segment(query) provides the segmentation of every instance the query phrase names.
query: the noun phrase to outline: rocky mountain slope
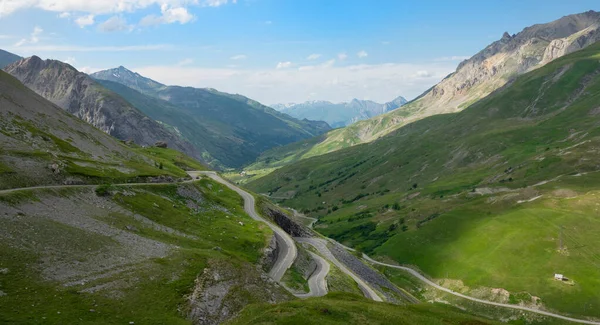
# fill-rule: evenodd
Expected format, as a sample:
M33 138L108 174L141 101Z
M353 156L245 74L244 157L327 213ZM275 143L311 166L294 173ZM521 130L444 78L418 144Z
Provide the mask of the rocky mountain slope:
M216 167L239 167L257 158L260 153L269 149L322 134L331 128L325 123L315 121L299 120L278 112L257 102L240 95L235 95L219 92L213 89L203 89L163 85L121 67L96 73L91 75L105 86L118 93L151 117L174 128L204 153L204 157Z
M11 64L4 69L34 91L82 120L119 139L127 141L131 140L140 146L151 146L160 141L166 142L170 147L186 153L197 158L201 158L200 154L191 144L141 112L120 96L103 87L85 74L78 71L68 64L53 60L41 60L37 55Z
M284 204L320 219L314 226L319 232L367 252L417 267L446 286L472 295L491 296L501 288L506 302L521 303L580 316L600 317L599 307L600 271L598 267L600 218L595 198L599 195L600 123L600 41L584 49L554 60L542 67L522 75L509 84L458 113L431 116L407 125L375 141L295 162L247 185L254 190L282 200ZM554 273L568 274L569 281L560 282L553 279Z
M374 117L393 110L399 108L407 102L402 96L400 96L389 103L381 104L367 100L361 100L355 99L350 102L338 103L334 103L327 101L309 101L299 104L277 104L271 106L279 111L290 115L296 118L314 120L324 121L334 128L343 127L359 121Z
M181 178L189 179L184 169L197 170L205 168L199 163L172 149L128 146L72 115L33 92L7 73L0 72L0 324L26 324L44 322L60 324L87 323L93 324L146 323L177 324L218 324L232 317L248 303L274 303L294 298L284 289L269 279L261 267L270 260L264 255L273 237L271 230L255 221L245 213L239 195L218 183L205 178L192 183L168 183ZM43 188L33 186L54 185ZM104 185L108 183L129 185Z
M0 189L29 186L65 184L99 183L116 181L125 182L130 181L145 182L154 177L170 177L174 179L187 176L184 169L204 169L204 167L172 149L129 147L87 123L75 117L33 92L7 73L0 70Z
M505 33L501 39L491 44L471 58L460 63L456 71L416 99L396 110L370 119L358 122L345 128L331 131L317 141L311 141L308 147L303 147L302 153L295 151L297 147L281 148L278 152L287 152L279 156L297 156L307 158L375 140L400 128L409 123L431 115L459 112L508 83L519 75L538 68L564 55L584 48L600 40L600 12L589 11L584 13L566 16L552 22L528 27L516 35Z
M9 65L22 59L20 56L11 53L3 50L0 50L0 69L2 69L8 65Z

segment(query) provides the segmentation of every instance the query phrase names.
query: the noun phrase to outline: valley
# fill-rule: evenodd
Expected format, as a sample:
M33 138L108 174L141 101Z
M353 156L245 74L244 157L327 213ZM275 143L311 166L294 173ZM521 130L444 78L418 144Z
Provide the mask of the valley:
M0 0L0 28L19 25L1 34L0 67L0 324L457 324L563 325L568 324L600 324L600 29L600 14L592 2L478 3L405 3L384 0L376 6L353 1L325 3L249 1L112 1L88 3L60 0L19 2Z

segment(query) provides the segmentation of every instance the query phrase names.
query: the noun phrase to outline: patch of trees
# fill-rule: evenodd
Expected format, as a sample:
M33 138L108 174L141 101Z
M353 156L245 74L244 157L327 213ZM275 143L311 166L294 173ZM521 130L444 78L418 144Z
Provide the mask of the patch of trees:
M424 224L440 216L441 214L439 213L435 213L431 215L424 219L417 221L417 225L416 223L417 228L419 228Z
M373 217L373 214L367 211L365 211L356 214L347 219L347 222L351 222L359 220Z
M354 202L370 195L367 193L361 193L359 194L353 198L349 200L343 199L342 198L342 203L344 204L348 204Z

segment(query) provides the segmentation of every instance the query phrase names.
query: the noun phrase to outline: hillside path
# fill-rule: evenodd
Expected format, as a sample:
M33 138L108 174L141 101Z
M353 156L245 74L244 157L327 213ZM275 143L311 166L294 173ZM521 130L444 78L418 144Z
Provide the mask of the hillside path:
M369 262L375 264L393 268L402 270L407 272L428 285L445 292L464 299L488 305L506 308L526 311L543 315L568 321L584 324L589 324L600 325L600 322L591 321L573 318L553 313L535 309L521 306L493 302L472 297L459 293L439 285L419 273L411 268L379 262L371 258L365 254L363 254L363 258Z

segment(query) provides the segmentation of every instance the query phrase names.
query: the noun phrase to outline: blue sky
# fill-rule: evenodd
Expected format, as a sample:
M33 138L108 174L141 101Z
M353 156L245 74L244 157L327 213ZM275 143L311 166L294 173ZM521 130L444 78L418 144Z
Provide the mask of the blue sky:
M503 32L517 33L527 26L551 21L566 15L591 10L600 10L599 1L577 0L479 1L317 0L101 0L0 0L0 48L25 56L36 55L68 62L82 71L91 72L121 65L164 83L201 87L210 87L233 93L240 93L268 104L283 102L298 102L314 99L344 101L354 98L388 101L400 95L410 98L415 97L452 71L461 60L474 54L502 36Z

